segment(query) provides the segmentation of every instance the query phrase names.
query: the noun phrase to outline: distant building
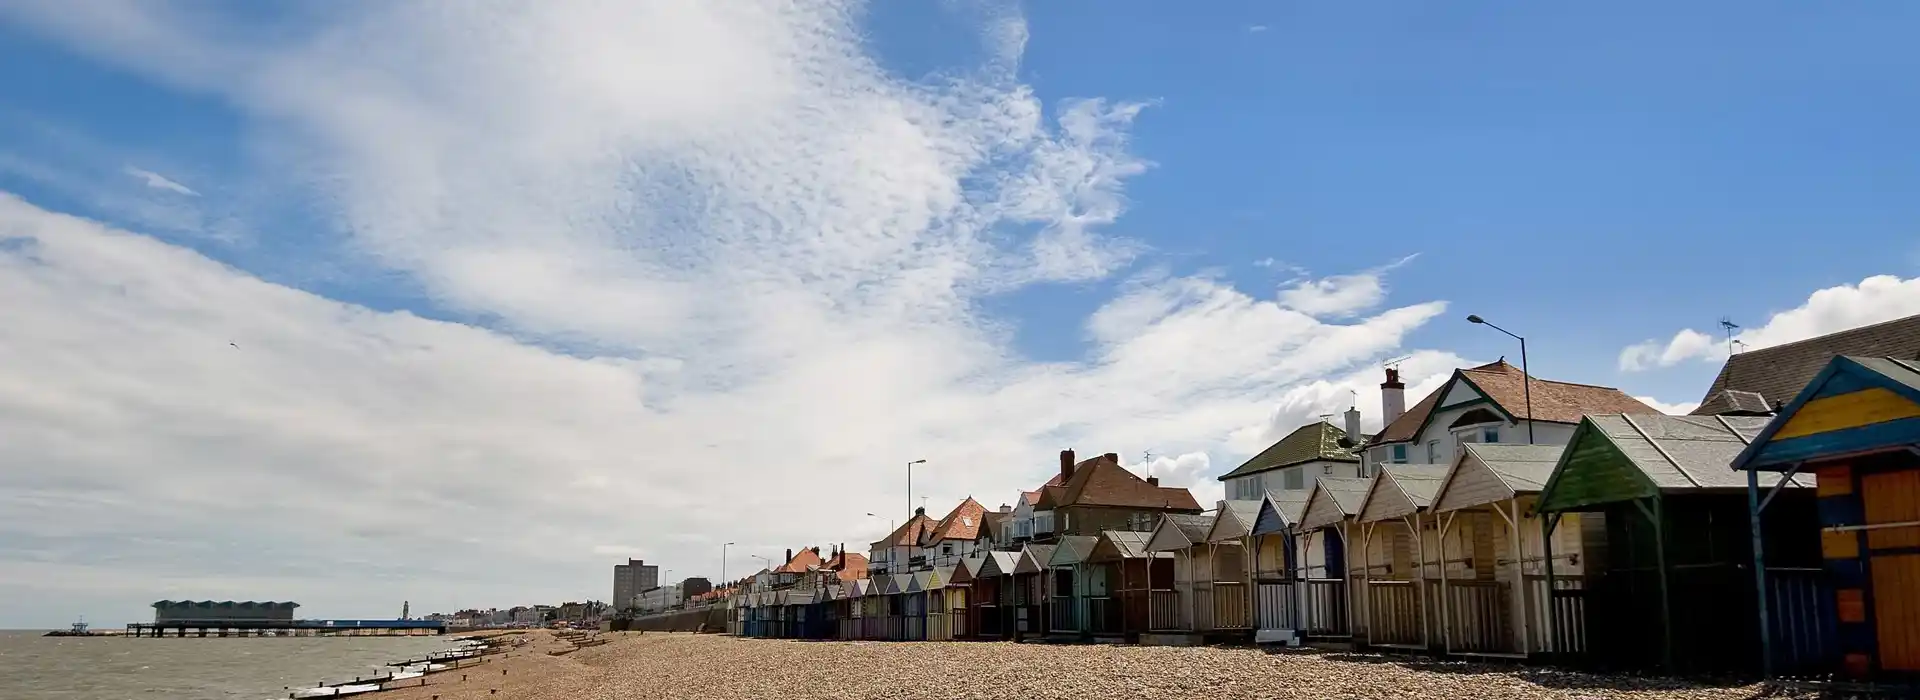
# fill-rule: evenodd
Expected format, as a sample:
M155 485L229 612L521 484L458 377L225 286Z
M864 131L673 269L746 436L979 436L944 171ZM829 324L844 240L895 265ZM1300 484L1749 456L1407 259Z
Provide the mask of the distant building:
M657 565L645 565L643 560L629 559L626 564L614 565L614 586L612 604L618 610L636 605L634 598L639 593L659 587L659 570Z
M291 622L298 604L293 602L175 601L159 601L152 604L155 611L154 624L189 622Z

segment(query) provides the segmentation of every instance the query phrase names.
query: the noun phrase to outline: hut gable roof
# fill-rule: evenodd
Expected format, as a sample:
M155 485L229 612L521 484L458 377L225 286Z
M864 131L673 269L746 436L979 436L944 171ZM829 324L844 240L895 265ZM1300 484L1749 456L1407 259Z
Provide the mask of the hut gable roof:
M1731 355L1705 394L1695 415L1704 415L1719 408L1716 398L1723 392L1731 390L1760 394L1769 405L1781 405L1791 400L1837 356L1888 357L1910 360L1920 359L1920 314L1789 343L1751 350Z
M1225 542L1245 537L1249 535L1258 517L1263 500L1230 500L1221 502L1217 515L1204 540L1208 542Z
M1405 516L1427 509L1448 469L1445 465L1419 465L1390 464L1381 466L1362 501L1357 519L1362 522L1372 522Z
M1206 534L1211 528L1216 516L1207 514L1166 514L1160 519L1148 541L1148 550L1157 552L1181 550L1206 541Z
M1266 535L1286 532L1298 524L1304 515L1308 496L1308 492L1296 491L1269 491L1261 502L1261 506L1250 534L1257 535Z
M1338 524L1357 513L1361 502L1372 482L1367 478L1323 477L1317 479L1308 499L1299 526L1308 529L1315 529Z
M1456 385L1464 383L1483 398L1507 420L1527 419L1527 389L1530 384L1532 421L1576 424L1583 415L1590 413L1658 414L1657 410L1615 388L1526 377L1520 369L1502 360L1487 365L1456 370L1449 380L1387 426L1369 442L1369 446L1412 441L1418 438L1434 414L1447 408L1438 404Z
M1043 563L1049 567L1063 567L1076 565L1085 561L1099 540L1097 536L1065 536L1058 539L1056 546L1049 560Z
M1494 503L1527 494L1537 494L1549 478L1564 449L1562 445L1521 445L1466 443L1434 495L1432 509L1437 512L1451 511Z
M1314 461L1355 462L1360 461L1352 449L1341 445L1341 440L1346 437L1345 431L1325 421L1317 422L1297 428L1239 466L1217 478L1221 481ZM1355 441L1363 440L1363 436L1355 436Z
M1848 454L1857 454L1920 445L1920 361L1888 358L1836 357L1820 372L1735 460L1732 467L1739 470L1781 471L1806 459Z
M1166 556L1149 551L1147 548L1151 532L1112 530L1103 530L1089 558L1092 561L1106 561Z
M1013 573L1018 574L1038 573L1046 568L1046 564L1051 558L1055 549L1056 545L1052 544L1033 544L1029 543L1019 551Z
M1017 552L995 551L987 553L987 559L976 573L976 578L983 578L1012 575L1018 562Z
M1571 511L1663 493L1696 490L1744 490L1746 479L1729 467L1734 459L1762 430L1769 420L1763 417L1631 415L1589 415L1576 429L1547 484L1542 489L1536 509L1542 512ZM1812 485L1811 475L1795 475L1792 487ZM1771 487L1778 479L1762 482Z

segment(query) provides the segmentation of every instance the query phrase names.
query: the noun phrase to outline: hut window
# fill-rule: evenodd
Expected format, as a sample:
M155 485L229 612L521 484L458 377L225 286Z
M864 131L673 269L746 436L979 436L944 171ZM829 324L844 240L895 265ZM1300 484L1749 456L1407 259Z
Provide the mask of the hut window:
M1497 443L1499 440L1499 429L1496 427L1487 427L1482 429L1481 442L1486 443Z

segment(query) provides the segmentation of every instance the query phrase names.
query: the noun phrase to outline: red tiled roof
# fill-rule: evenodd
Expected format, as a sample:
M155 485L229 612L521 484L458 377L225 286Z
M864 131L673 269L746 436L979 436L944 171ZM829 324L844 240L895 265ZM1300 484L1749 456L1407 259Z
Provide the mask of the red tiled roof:
M913 546L919 542L924 532L934 525L934 521L921 513L917 513L914 517L897 528L885 538L872 544L878 545L889 544L891 546Z
M832 567L837 573L838 580L851 581L866 578L868 574L869 564L867 557L861 554L844 552L834 558Z
M1532 420L1573 424L1588 414L1658 414L1657 410L1615 388L1532 378L1528 380L1520 369L1502 360L1487 365L1457 370L1449 380L1387 426L1367 444L1378 445L1414 440L1440 400L1454 384L1463 379L1470 382L1490 400L1516 419L1527 419L1526 388L1531 385Z
M1080 462L1074 469L1073 476L1057 489L1049 491L1048 499L1056 507L1077 506L1103 506L1148 509L1161 509L1199 512L1201 508L1188 489L1155 486L1121 466L1117 461L1103 455Z
M803 548L798 550L792 559L780 568L776 569L773 573L804 573L813 568L820 567L823 563L821 557L811 548Z
M951 511L930 530L931 541L936 542L943 540L972 540L977 538L981 527L986 510L980 503L969 497Z
M1031 491L1022 492L1022 496L1028 505L1034 505L1038 503L1044 489L1048 487L1056 487L1061 486L1063 480L1060 474L1056 473L1038 489Z

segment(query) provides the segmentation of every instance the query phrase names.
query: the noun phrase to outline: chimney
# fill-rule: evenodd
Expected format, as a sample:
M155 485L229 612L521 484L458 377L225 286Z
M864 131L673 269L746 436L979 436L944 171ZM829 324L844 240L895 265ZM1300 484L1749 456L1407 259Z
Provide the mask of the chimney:
M1116 465L1120 465L1119 454L1110 452L1103 455L1103 459Z
M1405 412L1405 385L1401 382L1397 368L1386 368L1386 381L1379 385L1382 391L1383 427L1390 424Z
M1007 504L1003 504L999 506L998 512L1003 513L1010 513L1014 510L1012 506Z
M1075 453L1071 448L1060 452L1060 475L1063 483L1072 477L1075 467Z
M811 549L812 552L817 558L820 554L820 548L817 546L813 546Z
M1150 476L1145 479L1147 483L1152 486L1159 486L1160 481L1158 477Z
M914 512L915 517L925 517L925 507L917 507Z
M793 549L787 549L785 562L791 562L793 559Z
M1361 420L1361 415L1356 406L1348 408L1350 409L1344 414L1345 422L1345 429L1349 441L1354 445L1358 445L1362 443Z

